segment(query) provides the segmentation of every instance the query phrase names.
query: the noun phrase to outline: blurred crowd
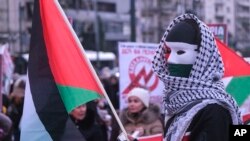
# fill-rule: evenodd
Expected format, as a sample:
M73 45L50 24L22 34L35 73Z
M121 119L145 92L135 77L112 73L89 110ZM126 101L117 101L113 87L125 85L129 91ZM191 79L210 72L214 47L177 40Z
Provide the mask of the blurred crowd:
M163 127L162 122L160 115L160 111L158 107L149 103L149 93L145 90L140 89L131 93L132 99L128 100L128 107L122 110L119 109L120 102L119 101L119 75L117 69L112 70L105 66L99 73L98 75L116 111L122 120L122 124L125 126L126 130L129 134L133 134L133 132L137 132L137 136L146 135L150 135L149 131L144 130L145 126L153 121L157 121L156 125L160 127L159 132L162 132ZM121 134L121 130L108 104L106 99L98 99L79 106L72 111L69 115L86 140L87 141L117 141L118 136ZM14 73L12 82L10 88L10 92L7 94L2 94L3 103L2 106L2 112L0 115L0 141L20 141L20 121L22 116L24 101L26 76L15 74ZM140 95L144 93L147 96ZM136 93L142 93L137 95ZM134 95L137 98L133 98ZM155 130L158 131L157 127Z
M3 141L19 141L20 139L20 135L19 124L22 116L24 100L25 82L25 76L17 75L19 74L15 74L14 73L12 82L10 85L10 90L9 94L2 94L2 112L0 116L0 140Z

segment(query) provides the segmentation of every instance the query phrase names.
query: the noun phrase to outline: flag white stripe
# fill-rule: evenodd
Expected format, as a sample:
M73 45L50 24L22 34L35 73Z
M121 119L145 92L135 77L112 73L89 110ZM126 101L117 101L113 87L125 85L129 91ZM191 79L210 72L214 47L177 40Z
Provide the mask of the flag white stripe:
M234 77L226 77L221 80L223 81L225 88L226 88L230 82L233 78Z
M30 89L30 87L29 78L27 74L26 86L25 90L25 94L24 105L23 114L20 125L21 129L21 134L20 141L53 141L49 134L46 130L44 126L38 116L36 112Z

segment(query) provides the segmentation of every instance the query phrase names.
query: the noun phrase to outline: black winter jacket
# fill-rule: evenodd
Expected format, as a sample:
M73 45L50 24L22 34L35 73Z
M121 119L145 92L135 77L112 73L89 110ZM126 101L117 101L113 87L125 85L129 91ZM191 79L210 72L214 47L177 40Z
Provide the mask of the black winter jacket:
M186 135L183 140L188 141L229 141L229 128L232 123L232 120L229 111L217 104L209 104L197 113L194 117L190 125L185 134L187 134ZM171 122L173 121L174 117L170 118L165 127L166 131L169 127Z

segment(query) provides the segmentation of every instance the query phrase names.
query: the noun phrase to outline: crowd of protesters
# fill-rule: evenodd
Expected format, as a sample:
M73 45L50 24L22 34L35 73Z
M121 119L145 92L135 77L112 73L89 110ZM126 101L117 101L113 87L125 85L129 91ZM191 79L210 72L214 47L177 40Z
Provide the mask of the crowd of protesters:
M79 106L72 111L69 115L76 126L83 135L86 141L101 141L100 138L103 141L117 141L117 138L121 132L120 128L117 124L116 120L105 98L101 99L98 99ZM3 103L2 106L2 112L0 115L0 141L20 141L20 123L22 115L23 109L24 100L25 92L25 76L14 74L13 76L13 80L10 87L10 92L7 94L2 94ZM119 77L117 74L107 67L104 67L99 73L98 75L109 97L111 102L115 109L118 114L122 115L119 108ZM151 117L155 117L155 113L152 113L152 108L150 108L149 113L147 109L146 115L151 114ZM147 102L146 107L141 109L140 113L149 107L153 106L148 104L148 97ZM156 111L158 116L159 112L158 107L154 107ZM163 121L159 121L160 124ZM140 99L144 98L140 97Z
M122 123L126 131L129 135L140 136L155 135L153 134L163 133L164 128L163 119L161 115L159 107L153 103L150 103L149 98L149 92L144 88L135 88L130 91L127 96L127 105L124 109L120 109L119 94L119 75L111 71L109 68L105 67L100 71L98 75L106 91L111 102L119 116ZM107 99L99 99L86 103L75 108L69 115L76 126L82 134L86 141L117 141L122 133L122 132L106 100ZM10 90L9 94L2 94L2 109L0 115L0 141L20 141L20 121L22 116L25 92L25 76L16 75L13 75L13 80L10 86Z
M3 141L19 141L20 139L20 130L19 126L22 115L23 110L25 85L25 78L26 77L15 74L13 76L13 83L10 84L10 93L8 94L2 94L2 108L0 128L0 140Z

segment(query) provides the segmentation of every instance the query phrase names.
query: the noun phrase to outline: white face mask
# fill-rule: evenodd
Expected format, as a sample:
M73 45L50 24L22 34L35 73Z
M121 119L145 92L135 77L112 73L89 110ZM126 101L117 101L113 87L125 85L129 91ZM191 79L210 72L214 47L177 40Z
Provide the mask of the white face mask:
M198 53L197 50L198 46L196 45L186 43L182 42L165 42L165 46L170 49L171 52L170 53L167 58L167 62L170 64L194 64L196 57Z

